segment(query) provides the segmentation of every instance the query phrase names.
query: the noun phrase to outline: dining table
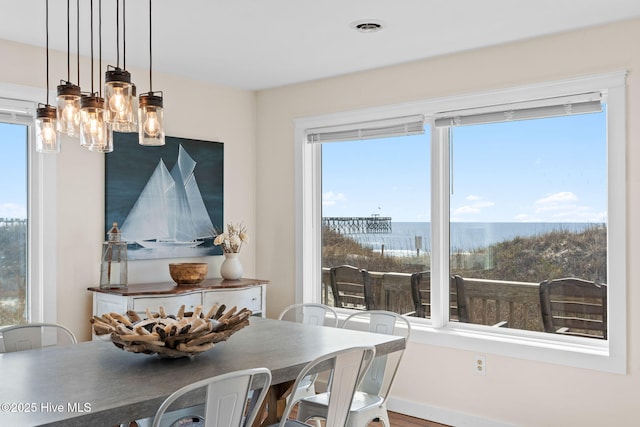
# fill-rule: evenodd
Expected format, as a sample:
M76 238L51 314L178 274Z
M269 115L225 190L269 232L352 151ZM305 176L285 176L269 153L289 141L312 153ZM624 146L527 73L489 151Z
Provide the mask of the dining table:
M405 350L405 338L368 332L310 325L274 319L251 317L250 324L213 348L195 356L179 358L162 358L156 355L127 352L116 347L109 340L97 339L76 344L0 354L0 426L117 426L135 420L153 417L163 401L178 388L199 380L246 368L267 367L272 373L272 386L290 384L306 364L324 354L355 346L375 346L377 355Z

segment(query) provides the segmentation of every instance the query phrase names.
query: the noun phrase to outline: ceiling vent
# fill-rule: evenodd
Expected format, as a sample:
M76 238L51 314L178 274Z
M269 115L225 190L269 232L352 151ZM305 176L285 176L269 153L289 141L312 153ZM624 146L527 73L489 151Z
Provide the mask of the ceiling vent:
M351 24L351 27L362 33L374 33L382 30L383 27L381 21L371 20L360 20L362 21L357 21Z

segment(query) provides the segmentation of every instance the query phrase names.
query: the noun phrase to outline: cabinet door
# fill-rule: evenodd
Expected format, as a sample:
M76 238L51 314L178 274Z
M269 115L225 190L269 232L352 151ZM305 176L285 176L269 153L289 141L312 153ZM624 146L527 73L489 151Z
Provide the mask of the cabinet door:
M263 311L262 302L262 286L249 287L249 288L208 291L204 292L204 307L208 309L215 304L219 305L224 304L229 308L235 306L239 309L246 308L255 313L260 313Z
M202 304L202 298L200 293L176 295L152 297L133 297L133 310L140 313L144 313L148 307L151 312L158 312L161 305L167 314L176 314L183 303L185 306L185 312L193 311L196 306Z

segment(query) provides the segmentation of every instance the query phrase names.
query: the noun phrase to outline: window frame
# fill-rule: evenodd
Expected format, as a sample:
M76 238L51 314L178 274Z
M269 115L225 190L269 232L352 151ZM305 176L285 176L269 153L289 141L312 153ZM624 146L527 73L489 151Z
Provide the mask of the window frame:
M27 321L32 322L57 322L57 287L56 273L57 269L56 194L56 155L41 154L35 151L35 129L34 120L37 104L33 99L43 99L47 96L41 89L9 84L0 84L0 109L22 111L32 117L28 119L17 119L15 123L28 126L27 143L27 189L28 193L27 202L28 227L27 232L28 245L27 260L28 282Z
M412 341L426 344L622 374L627 373L626 250L626 70L601 75L524 85L505 89L318 116L294 119L295 155L295 228L296 278L295 302L317 302L321 300L321 144L307 143L306 134L309 129L333 126L342 126L369 121L423 114L431 126L431 168L432 282L440 285L432 287L432 319L412 319ZM449 210L449 154L447 138L448 128L434 127L434 120L447 112L580 94L600 90L607 105L607 164L608 230L607 235L608 295L608 315L609 333L608 340L592 340L504 328L493 328L448 321L448 312L442 308L448 306L449 244L448 240Z

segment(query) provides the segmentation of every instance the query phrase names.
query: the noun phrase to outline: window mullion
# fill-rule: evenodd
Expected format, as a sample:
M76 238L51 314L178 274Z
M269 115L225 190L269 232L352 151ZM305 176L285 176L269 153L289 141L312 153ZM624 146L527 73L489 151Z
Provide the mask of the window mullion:
M449 128L432 126L431 165L431 228L432 232L431 289L432 324L436 327L443 327L449 320L449 255L449 178Z

